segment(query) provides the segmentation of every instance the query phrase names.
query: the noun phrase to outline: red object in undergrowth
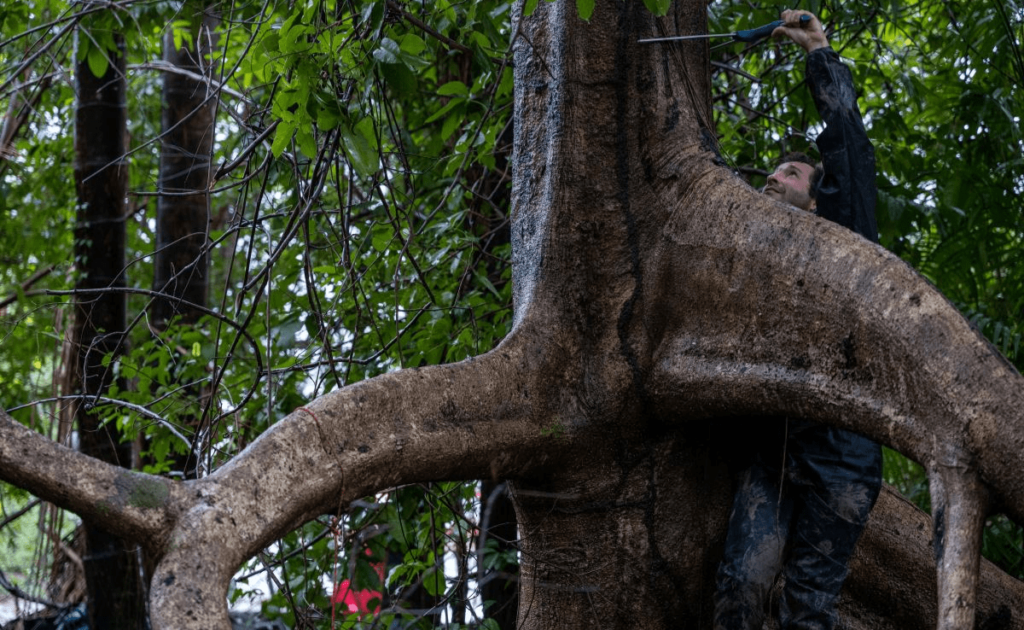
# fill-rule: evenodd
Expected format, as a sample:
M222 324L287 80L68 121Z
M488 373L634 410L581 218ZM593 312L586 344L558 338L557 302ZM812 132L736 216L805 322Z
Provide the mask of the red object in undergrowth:
M332 605L344 605L346 614L378 614L380 610L380 604L382 597L380 592L372 589L353 590L350 580L344 579L337 584L331 600ZM370 563L382 585L384 580L385 563ZM377 601L376 605L371 609L369 605L372 599ZM365 549L365 555L372 556L371 549ZM332 628L333 626L333 610L334 606L332 606Z
M342 604L345 608L346 614L378 614L380 610L381 593L377 591L368 589L364 590L355 590L351 588L351 584L348 579L344 579L337 586L334 594L331 600L331 604ZM373 599L377 600L375 606L371 609L369 605Z

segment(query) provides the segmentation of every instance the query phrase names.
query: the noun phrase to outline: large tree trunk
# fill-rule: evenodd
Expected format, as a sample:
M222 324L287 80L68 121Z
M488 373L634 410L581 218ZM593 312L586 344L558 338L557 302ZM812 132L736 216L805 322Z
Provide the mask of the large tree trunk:
M126 305L124 293L116 291L126 285L124 276L127 167L125 160L126 98L124 43L118 37L119 49L107 53L110 62L103 76L95 76L84 59L76 68L77 106L75 116L75 178L79 205L75 235L76 288L89 291L75 300L75 324L71 336L72 389L88 397L104 395L113 380L116 356L125 350ZM145 617L144 593L138 570L136 543L119 538L96 523L86 523L86 553L83 557L88 593L90 628L128 629L143 626ZM132 466L132 444L124 441L114 422L103 423L87 398L75 404L80 451L105 462L124 467ZM104 360L109 354L115 358L107 364Z
M745 414L803 417L852 429L894 446L930 468L935 506L946 506L938 520L941 612L920 615L922 627L969 628L974 618L973 577L977 572L978 540L987 494L978 480L1004 479L996 501L1021 520L1020 437L997 445L998 436L1020 433L1021 379L948 303L895 257L847 230L763 198L723 167L715 150L706 42L637 46L638 37L706 32L704 3L675 3L669 17L653 21L638 3L601 3L589 24L574 18L570 2L544 6L522 24L515 60L517 87L513 240L517 321L541 314L571 371L557 422L568 433L584 433L586 446L543 480L517 483L525 558L520 622L527 627L706 627L729 494L723 444L705 441L696 421Z
M776 415L807 418L861 432L924 462L932 476L941 578L936 581L926 519L887 493L874 512L844 594L843 617L851 628L971 628L974 620L978 541L973 537L989 501L1024 523L1024 479L1018 474L1024 445L1024 382L939 294L897 258L850 231L763 198L723 167L713 148L706 42L640 47L642 35L699 33L705 29L704 1L674 2L670 16L655 21L638 2L600 2L589 24L578 20L571 2L545 3L514 28L516 85L513 214L515 328L493 352L453 365L394 372L330 393L291 413L225 466L204 479L175 483L127 473L67 453L0 414L0 476L144 543L160 559L151 584L154 628L227 629L224 598L230 576L241 563L290 528L346 502L396 484L445 479L513 478L522 544L521 628L709 628L711 576L720 552L731 488L728 435L735 417ZM1022 584L985 570L976 611L988 623L1020 628ZM908 616L874 589L892 578L906 588ZM62 462L58 472L35 464L45 456ZM67 477L86 480L69 493Z

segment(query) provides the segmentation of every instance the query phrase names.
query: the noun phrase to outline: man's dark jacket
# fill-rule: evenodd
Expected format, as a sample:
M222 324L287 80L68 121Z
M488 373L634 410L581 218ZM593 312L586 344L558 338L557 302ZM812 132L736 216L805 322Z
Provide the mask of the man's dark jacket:
M825 131L818 136L816 142L820 151L825 174L817 196L817 215L846 227L877 244L878 240L875 212L876 195L874 150L867 136L859 111L849 68L841 62L837 53L830 48L816 50L807 56L806 78L821 118L826 125Z
M760 419L764 428L777 433L760 442L755 463L746 470L735 498L723 560L716 579L715 628L726 630L760 628L770 587L777 570L787 577L779 610L783 629L831 630L835 625L834 603L847 572L849 557L877 497L881 482L881 453L879 445L855 433L795 418L778 425ZM875 159L856 102L851 73L831 48L823 48L807 55L806 79L826 129L817 138L825 175L816 194L816 214L850 229L872 241L878 243L875 215ZM780 533L785 541L786 557L778 551ZM854 347L870 340L851 340Z

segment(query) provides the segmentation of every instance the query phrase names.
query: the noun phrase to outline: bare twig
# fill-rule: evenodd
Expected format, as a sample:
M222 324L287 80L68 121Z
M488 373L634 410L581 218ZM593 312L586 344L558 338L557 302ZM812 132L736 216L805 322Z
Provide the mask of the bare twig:
M411 14L405 11L399 3L393 0L388 0L388 8L401 15L403 19L450 47L465 53L472 53L471 49L460 43L438 32Z
M19 510L9 515L0 522L0 531L6 527L12 522L22 516L41 503L41 499L34 499Z
M720 62L712 60L711 65L717 68L737 74L755 83L761 83L761 80L755 76L739 68Z
M32 287L35 283L49 275L55 269L56 265L50 265L38 270L34 273L20 285L21 291L25 291ZM7 297L0 301L0 310L14 302L18 299L18 293L16 292L11 294Z
M2 570L0 570L0 588L2 588L15 597L26 601L42 605L50 608L59 609L66 607L41 597L34 596L21 589L15 584L8 579Z
M255 105L248 97L232 88L209 77L188 70L161 60L147 62L138 64L134 64L127 66L127 70L154 70L176 74L180 75L193 80L197 82L205 84L215 91L220 91L244 102L250 105Z
M154 412L140 405L121 400L101 396L85 395L66 395L38 400L8 409L8 413L27 407L45 403L78 400L87 400L86 406L93 407L103 405L114 405L124 407L156 422L167 429L176 437L190 446L190 440L184 436L168 421Z

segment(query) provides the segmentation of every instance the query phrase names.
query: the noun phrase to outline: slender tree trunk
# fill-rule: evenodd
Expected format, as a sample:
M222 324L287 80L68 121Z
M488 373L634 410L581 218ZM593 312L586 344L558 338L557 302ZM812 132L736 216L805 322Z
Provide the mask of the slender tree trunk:
M217 97L209 84L182 73L168 71L164 73L162 131L159 186L161 194L157 204L156 251L154 263L154 290L166 296L154 300L150 308L154 327L163 330L172 320L179 324L192 325L198 321L207 302L209 257L207 251L210 216L208 187L210 180ZM210 12L196 18L197 25L180 48L176 48L170 31L164 38L164 62L194 75L210 76L212 72L210 53L215 45L217 20ZM192 453L176 458L176 467L191 479L195 477L200 463ZM176 421L191 428L194 433L199 434L199 418L177 417ZM200 398L200 387L187 387L182 393L184 397Z
M75 234L76 289L92 290L124 287L127 163L125 159L126 115L125 54L123 40L118 38L119 50L107 52L110 62L102 78L94 76L85 60L76 67L77 104L75 122L75 177L79 205ZM90 626L93 630L142 628L145 615L144 593L138 569L136 544L121 539L96 526L86 524L86 554L83 559L86 574ZM72 337L73 390L88 397L102 395L113 381L116 357L125 351L126 302L123 292L89 292L76 298L75 325ZM76 406L80 451L105 462L129 468L132 462L132 444L124 441L114 422L103 423L86 398Z
M489 550L497 554L515 553L517 546L518 534L514 508L508 496L506 484L487 480L481 483L481 528L478 540L478 562L485 562L490 555ZM499 562L493 569L485 569L479 572L482 576L481 597L484 603L485 616L496 620L502 630L515 630L518 613L518 564L507 565Z

